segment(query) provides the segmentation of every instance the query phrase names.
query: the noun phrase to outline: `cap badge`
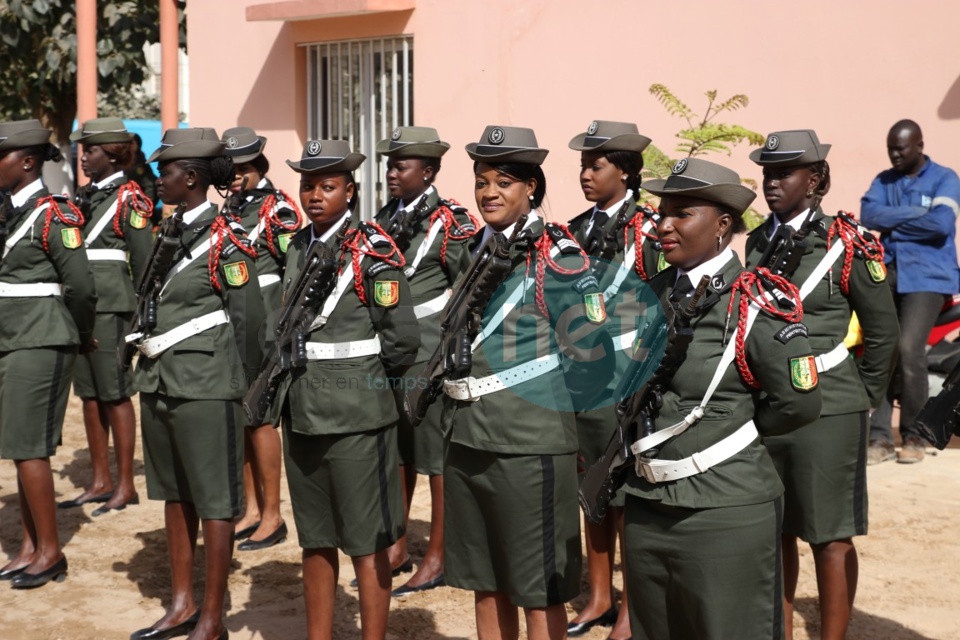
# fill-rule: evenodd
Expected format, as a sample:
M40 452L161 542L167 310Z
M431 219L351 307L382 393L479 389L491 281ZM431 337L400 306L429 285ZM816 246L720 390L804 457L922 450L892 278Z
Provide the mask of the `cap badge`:
M491 144L498 145L503 142L505 137L505 133L503 129L499 127L494 127L490 132L488 136L488 140Z
M315 156L319 154L321 150L321 143L318 141L311 141L307 146L306 151L308 156Z
M672 169L672 174L681 174L685 169L687 165L687 158L682 158L675 163Z
M393 130L391 137L392 141L396 141L400 139L402 135L402 131L400 127L398 127Z
M779 145L779 137L775 135L771 135L767 137L766 145L766 149L772 151L777 149Z
M599 130L599 125L597 121L592 121L589 126L587 130L587 134L591 136L595 134Z
M234 136L230 136L227 140L227 147L233 149L237 147L239 143L237 138Z

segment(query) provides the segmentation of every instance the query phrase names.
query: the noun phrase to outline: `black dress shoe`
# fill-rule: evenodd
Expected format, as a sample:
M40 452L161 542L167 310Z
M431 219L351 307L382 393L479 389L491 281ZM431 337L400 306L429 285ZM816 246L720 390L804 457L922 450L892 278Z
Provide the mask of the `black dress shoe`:
M285 541L288 534L288 529L286 523L282 523L277 529L267 537L262 540L257 540L247 539L237 546L238 551L249 551L267 548L274 546Z
M568 637L578 637L586 634L591 629L596 626L613 626L617 619L618 613L616 607L611 608L596 618L588 621L578 623L572 622L568 624L567 633Z
M138 495L130 501L122 505L115 507L109 507L105 505L94 510L91 514L92 516L97 517L113 511L123 511L127 506L134 505L139 505L140 501Z
M58 582L63 582L67 575L68 564L65 556L64 556L52 566L46 570L36 574L30 573L23 571L11 579L11 587L15 589L27 589L36 588L44 585L52 580Z
M130 636L130 640L165 640L176 637L188 635L196 626L200 617L200 612L198 609L192 616L180 624L164 629L156 629L152 627L147 628L136 631Z
M106 503L113 495L113 491L112 491L82 500L80 498L63 501L57 504L57 509L65 509L78 507L84 504L91 503Z
M446 586L444 574L440 573L437 577L418 586L410 586L406 584L399 587L391 592L391 597L399 597L414 593L430 590L442 586Z
M18 575L24 572L28 565L19 568L0 571L0 581L7 581L11 580Z
M408 560L401 565L391 571L391 577L396 577L404 573L407 573L413 571L413 565L412 560L408 558ZM353 589L358 587L358 582L356 578L351 580L350 585Z
M258 520L257 522L236 532L235 533L234 537L237 542L249 538L258 528L260 524Z

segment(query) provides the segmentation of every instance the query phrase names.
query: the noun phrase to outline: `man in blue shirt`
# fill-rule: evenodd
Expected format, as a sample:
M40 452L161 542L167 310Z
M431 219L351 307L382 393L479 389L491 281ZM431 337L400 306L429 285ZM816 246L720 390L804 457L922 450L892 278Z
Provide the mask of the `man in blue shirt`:
M914 463L923 460L926 443L916 429L915 420L929 393L925 345L927 337L947 297L960 291L960 280L955 243L956 217L960 208L960 180L954 171L935 163L923 153L922 132L916 122L902 119L890 129L887 139L888 154L893 168L882 172L875 178L861 202L861 217L864 225L881 233L889 282L897 305L901 331L898 366L884 402L871 417L868 465L894 458L895 454L891 427L892 399L897 396L900 401L900 432L903 445L896 457L900 463Z

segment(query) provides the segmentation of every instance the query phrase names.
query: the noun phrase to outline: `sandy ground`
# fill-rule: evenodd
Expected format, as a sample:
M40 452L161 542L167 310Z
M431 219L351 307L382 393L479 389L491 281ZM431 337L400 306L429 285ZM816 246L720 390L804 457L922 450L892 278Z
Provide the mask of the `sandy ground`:
M889 462L869 468L870 535L857 541L860 552L860 585L848 638L868 640L960 639L960 449L949 449L914 466ZM32 591L13 591L0 582L0 637L4 640L67 640L122 639L159 618L170 596L161 503L143 500L141 505L98 518L89 516L95 504L60 513L60 534L70 565L69 579ZM304 637L304 607L301 596L299 551L294 538L269 550L236 554L227 602L226 623L234 640L282 640ZM475 639L471 593L442 588L393 601L389 630L391 639ZM61 499L75 496L89 479L88 457L78 402L72 398L64 433L64 444L53 461L56 490ZM14 464L4 460L0 467L0 543L4 557L12 556L18 543L19 523ZM804 549L796 619L797 639L818 638L819 617L812 557ZM360 638L357 593L348 584L354 573L348 559L342 556L335 626L336 638ZM429 494L422 478L415 496L411 524L411 551L415 561L422 557L429 528ZM142 499L147 498L139 445L137 452L137 484ZM583 595L567 606L571 616L586 602ZM284 484L284 515L292 529L293 522ZM606 629L594 629L587 639L606 639ZM203 580L197 571L198 594Z

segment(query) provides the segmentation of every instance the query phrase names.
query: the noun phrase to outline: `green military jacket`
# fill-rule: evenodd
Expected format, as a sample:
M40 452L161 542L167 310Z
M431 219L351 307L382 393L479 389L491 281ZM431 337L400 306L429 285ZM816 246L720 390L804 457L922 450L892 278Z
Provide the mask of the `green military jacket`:
M507 280L494 294L484 312L484 327L501 312L518 286L529 285L519 303L507 313L499 327L474 350L470 376L476 379L501 374L508 369L549 355L562 354L559 367L541 376L469 401L445 397L443 424L452 424L450 437L453 442L477 449L505 454L546 455L566 454L577 451L578 445L574 410L579 403L604 389L613 375L615 354L609 336L603 305L588 304L603 298L596 279L589 270L582 270L586 264L575 241L564 240L564 251L555 258L562 268L581 273L565 275L547 266L542 296L550 316L545 317L537 306L535 278L539 256L532 256L528 272L526 264L534 243L545 233L544 223L538 217L522 231L510 250L513 269ZM484 234L479 234L471 249L478 248Z
M815 420L820 415L821 393L816 385L808 390L797 389L793 381L791 360L799 358L809 359L811 347L803 331L792 331L784 342L777 335L791 327L787 322L761 311L745 341L747 363L762 389L755 391L745 384L733 362L728 366L699 423L660 447L659 460L679 460L702 451L735 432L752 418L761 437L789 432ZM698 509L756 504L771 500L783 494L783 487L769 454L757 437L745 449L703 473L674 481L652 484L630 470L625 490L636 496L673 506ZM683 363L663 395L663 404L656 422L657 430L676 424L701 402L712 379L725 348L722 342L732 284L744 270L735 256L715 275L707 294L700 302L699 314L692 322L694 336ZM665 306L677 276L677 270L671 266L649 282ZM737 325L739 305L735 304L730 322L730 340Z
M875 265L872 272L863 256L855 254L850 275L849 295L844 296L839 287L844 258L842 254L831 269L803 301L803 323L807 328L814 355L826 354L843 341L847 333L852 310L856 313L863 332L864 352L859 365L852 357L820 375L823 403L822 415L835 415L862 411L878 406L884 397L898 351L899 329L897 313L882 265ZM811 231L805 240L806 248L800 264L791 280L799 289L827 254L826 234L836 219L819 210L814 214ZM748 267L754 267L767 248L773 225L772 214L767 221L750 234L746 246Z
M338 344L380 338L380 353L350 358L308 361L307 366L293 369L278 393L276 402L286 403L292 431L308 435L355 433L380 428L397 422L399 417L392 389L398 379L414 361L420 342L418 325L413 313L408 283L402 271L381 260L366 255L361 262L363 288L366 302L362 301L352 281L341 297L324 325L314 329L307 336L307 342ZM297 233L289 244L283 284L284 298L296 283L313 238L312 225ZM354 215L349 222L349 230L362 228L378 253L389 252L393 241ZM337 232L327 242L345 270L351 262L351 252L344 251L341 234Z
M45 212L39 215L19 241L11 246L13 237L37 207L38 200L51 194L44 187L20 206L7 213L7 245L0 269L0 284L61 283L62 295L43 297L0 297L0 352L41 347L81 345L91 341L95 319L97 295L79 228L81 221L64 200L56 202L63 216L76 226L64 224L55 214L45 235ZM48 249L43 248L46 235Z
M137 391L163 394L167 396L186 399L238 399L243 397L250 381L255 377L262 359L262 338L264 311L254 260L226 239L223 244L216 275L220 286L219 292L212 283L208 267L209 252L203 253L211 239L210 225L218 216L218 208L208 202L206 208L193 222L186 225L182 238L182 247L175 256L172 274L187 256L197 257L169 279L159 298L157 309L157 326L147 337L160 335L194 319L219 310L225 310L230 318L228 323L215 326L180 342L153 359L140 354L134 380ZM242 235L242 228L235 224L234 233Z
M89 255L91 269L98 294L97 313L123 313L135 311L136 306L135 288L149 258L153 242L151 211L128 210L118 219L121 235L117 234L114 222L120 212L117 205L119 187L128 181L123 175L92 193L90 201L90 211L84 228L85 244L88 250L95 250ZM104 249L128 252L129 263L110 259L98 259L95 251ZM93 239L89 238L93 233L97 234Z
M460 228L453 225L450 230L455 235L465 235L476 231L475 226L464 208L442 200L433 188L426 196L425 206L413 224L416 232L404 254L407 265L405 271L409 284L413 306L432 301L452 287L457 278L470 265L471 259L467 240L446 239L446 246L444 251L445 232L441 230L419 262L415 271L411 268L428 235L431 226L430 217L442 204L450 211ZM420 363L428 361L440 343L439 312L419 318L421 337L421 345L416 362ZM393 199L377 213L375 220L383 229L388 229L391 218L397 209L398 201Z
M642 256L638 257L642 272L648 280L661 270L669 266L663 259L657 243L648 238L642 238ZM631 225L627 230L627 240L625 244L623 230L616 230L618 216L614 212L603 226L605 236L613 233L617 244L616 250L609 260L614 264L623 264L626 249L635 244L635 228ZM570 220L568 226L575 239L594 257L599 256L603 247L600 242L594 247L590 246L586 233L593 213L593 207ZM643 223L650 221L647 231L656 235L656 220L645 214L644 209L636 206L636 203L631 203L627 219L628 223L639 215ZM605 290L614 279L616 272L613 268L604 270L600 280L601 288ZM635 265L634 273L640 275Z
M300 228L301 216L281 192L275 188L269 180L265 179L259 186L246 192L247 196L240 210L239 221L257 251L256 267L268 314L275 312L280 305L280 285L279 278L282 278L286 252L289 242ZM276 217L283 222L283 226L269 220L267 212L260 213L265 200L270 194L277 198L278 203L275 207Z

